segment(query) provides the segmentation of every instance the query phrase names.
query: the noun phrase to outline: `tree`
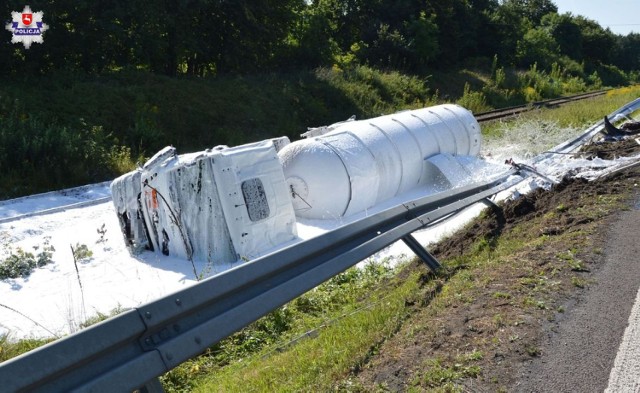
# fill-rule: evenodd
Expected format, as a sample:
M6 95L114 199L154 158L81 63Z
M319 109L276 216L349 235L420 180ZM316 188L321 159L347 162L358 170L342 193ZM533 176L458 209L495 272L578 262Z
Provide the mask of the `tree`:
M635 71L640 70L640 34L636 33L632 33L625 36L617 36L617 44L616 44L613 56L613 63L625 71Z
M535 63L543 68L547 68L557 61L559 50L558 45L550 33L546 30L542 28L533 28L526 32L523 38L518 42L517 51L517 57L519 65L527 67Z
M556 13L549 13L542 18L541 22L541 26L549 32L558 45L561 54L568 56L572 59L580 61L583 57L582 48L582 35L580 27L576 22L572 14L568 13L560 15Z
M616 42L615 35L608 29L602 28L596 21L588 19L579 15L574 21L580 28L582 39L583 58L586 60L593 63L601 62L606 64L610 64Z
M440 46L437 38L439 29L435 21L435 15L426 16L426 12L422 11L419 17L408 24L408 29L410 36L409 48L413 58L412 61L413 65L418 68L424 66L438 55Z
M505 64L514 64L516 61L516 55L518 47L518 42L531 27L531 23L521 15L514 8L507 5L503 5L488 13L489 26L490 32L485 44L488 51L487 54L496 54Z
M299 9L297 17L289 36L289 52L285 61L290 63L294 68L311 68L322 66L331 65L333 61L340 53L340 48L335 38L336 26L336 19L332 17L332 11L325 2L316 1Z
M517 13L531 22L535 26L539 25L544 15L551 13L557 13L558 9L553 0L507 0L503 2L503 7L511 8Z

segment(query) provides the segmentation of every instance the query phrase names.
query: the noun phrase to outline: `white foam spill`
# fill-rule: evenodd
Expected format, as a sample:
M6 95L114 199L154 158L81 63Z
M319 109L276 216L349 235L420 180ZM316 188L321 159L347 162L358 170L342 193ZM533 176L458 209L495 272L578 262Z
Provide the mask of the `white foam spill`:
M486 137L480 154L490 161L503 162L507 159L512 158L520 162L525 162L542 153L567 140L575 137L583 133L583 130L572 127L560 127L556 121L528 120L516 120L515 123L502 123L502 128L499 128L500 137Z

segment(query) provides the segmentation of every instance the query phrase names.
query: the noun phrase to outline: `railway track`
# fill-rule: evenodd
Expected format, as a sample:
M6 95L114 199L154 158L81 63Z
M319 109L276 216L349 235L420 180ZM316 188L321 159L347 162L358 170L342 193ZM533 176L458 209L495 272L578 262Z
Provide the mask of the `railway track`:
M608 90L601 90L601 91L578 94L573 96L556 98L512 107L498 109L476 114L474 115L478 122L485 122L510 117L529 111L545 107L551 107L577 101L604 95Z

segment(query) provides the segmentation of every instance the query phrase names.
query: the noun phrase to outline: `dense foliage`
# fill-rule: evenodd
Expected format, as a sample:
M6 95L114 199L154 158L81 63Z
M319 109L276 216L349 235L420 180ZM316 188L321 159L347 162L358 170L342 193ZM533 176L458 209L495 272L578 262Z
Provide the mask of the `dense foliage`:
M178 74L198 75L241 74L306 69L354 62L422 74L433 68L449 67L471 57L498 57L504 64L528 67L535 62L546 67L558 61L565 65L585 63L585 72L591 73L604 63L625 71L640 70L640 34L617 35L592 20L570 14L559 15L553 0L312 0L238 0L234 1L200 0L117 0L109 2L80 2L68 0L44 0L30 5L34 11L43 10L49 29L45 34L46 45L33 45L28 51L17 45L0 45L0 75L45 74L53 70L65 69L92 74L132 67L172 76ZM8 18L11 11L21 10L25 2L10 0L0 4L0 14ZM9 34L5 31L3 41L8 44Z

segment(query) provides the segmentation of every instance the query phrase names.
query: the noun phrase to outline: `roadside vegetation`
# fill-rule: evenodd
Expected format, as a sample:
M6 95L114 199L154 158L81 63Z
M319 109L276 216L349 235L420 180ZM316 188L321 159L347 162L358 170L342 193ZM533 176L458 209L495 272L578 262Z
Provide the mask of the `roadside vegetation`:
M541 190L504 205L498 210L489 210L457 234L429 248L444 265L438 273L433 274L419 261L406 262L380 276L369 276L373 281L355 291L352 285L359 282L344 279L357 273L351 270L273 313L198 357L183 364L162 378L167 392L228 392L305 391L311 386L317 391L432 391L453 392L481 386L494 391L506 391L513 381L512 370L529 359L543 355L539 346L545 330L564 310L565 301L594 283L590 273L600 264L603 243L599 230L613 213L624 209L637 180L636 175L622 175L594 184L576 180L566 180L552 192ZM332 300L316 311L301 306L318 296ZM340 293L346 289L352 296L331 296L327 292ZM275 335L262 331L267 326ZM226 353L222 348L232 349L233 353Z

